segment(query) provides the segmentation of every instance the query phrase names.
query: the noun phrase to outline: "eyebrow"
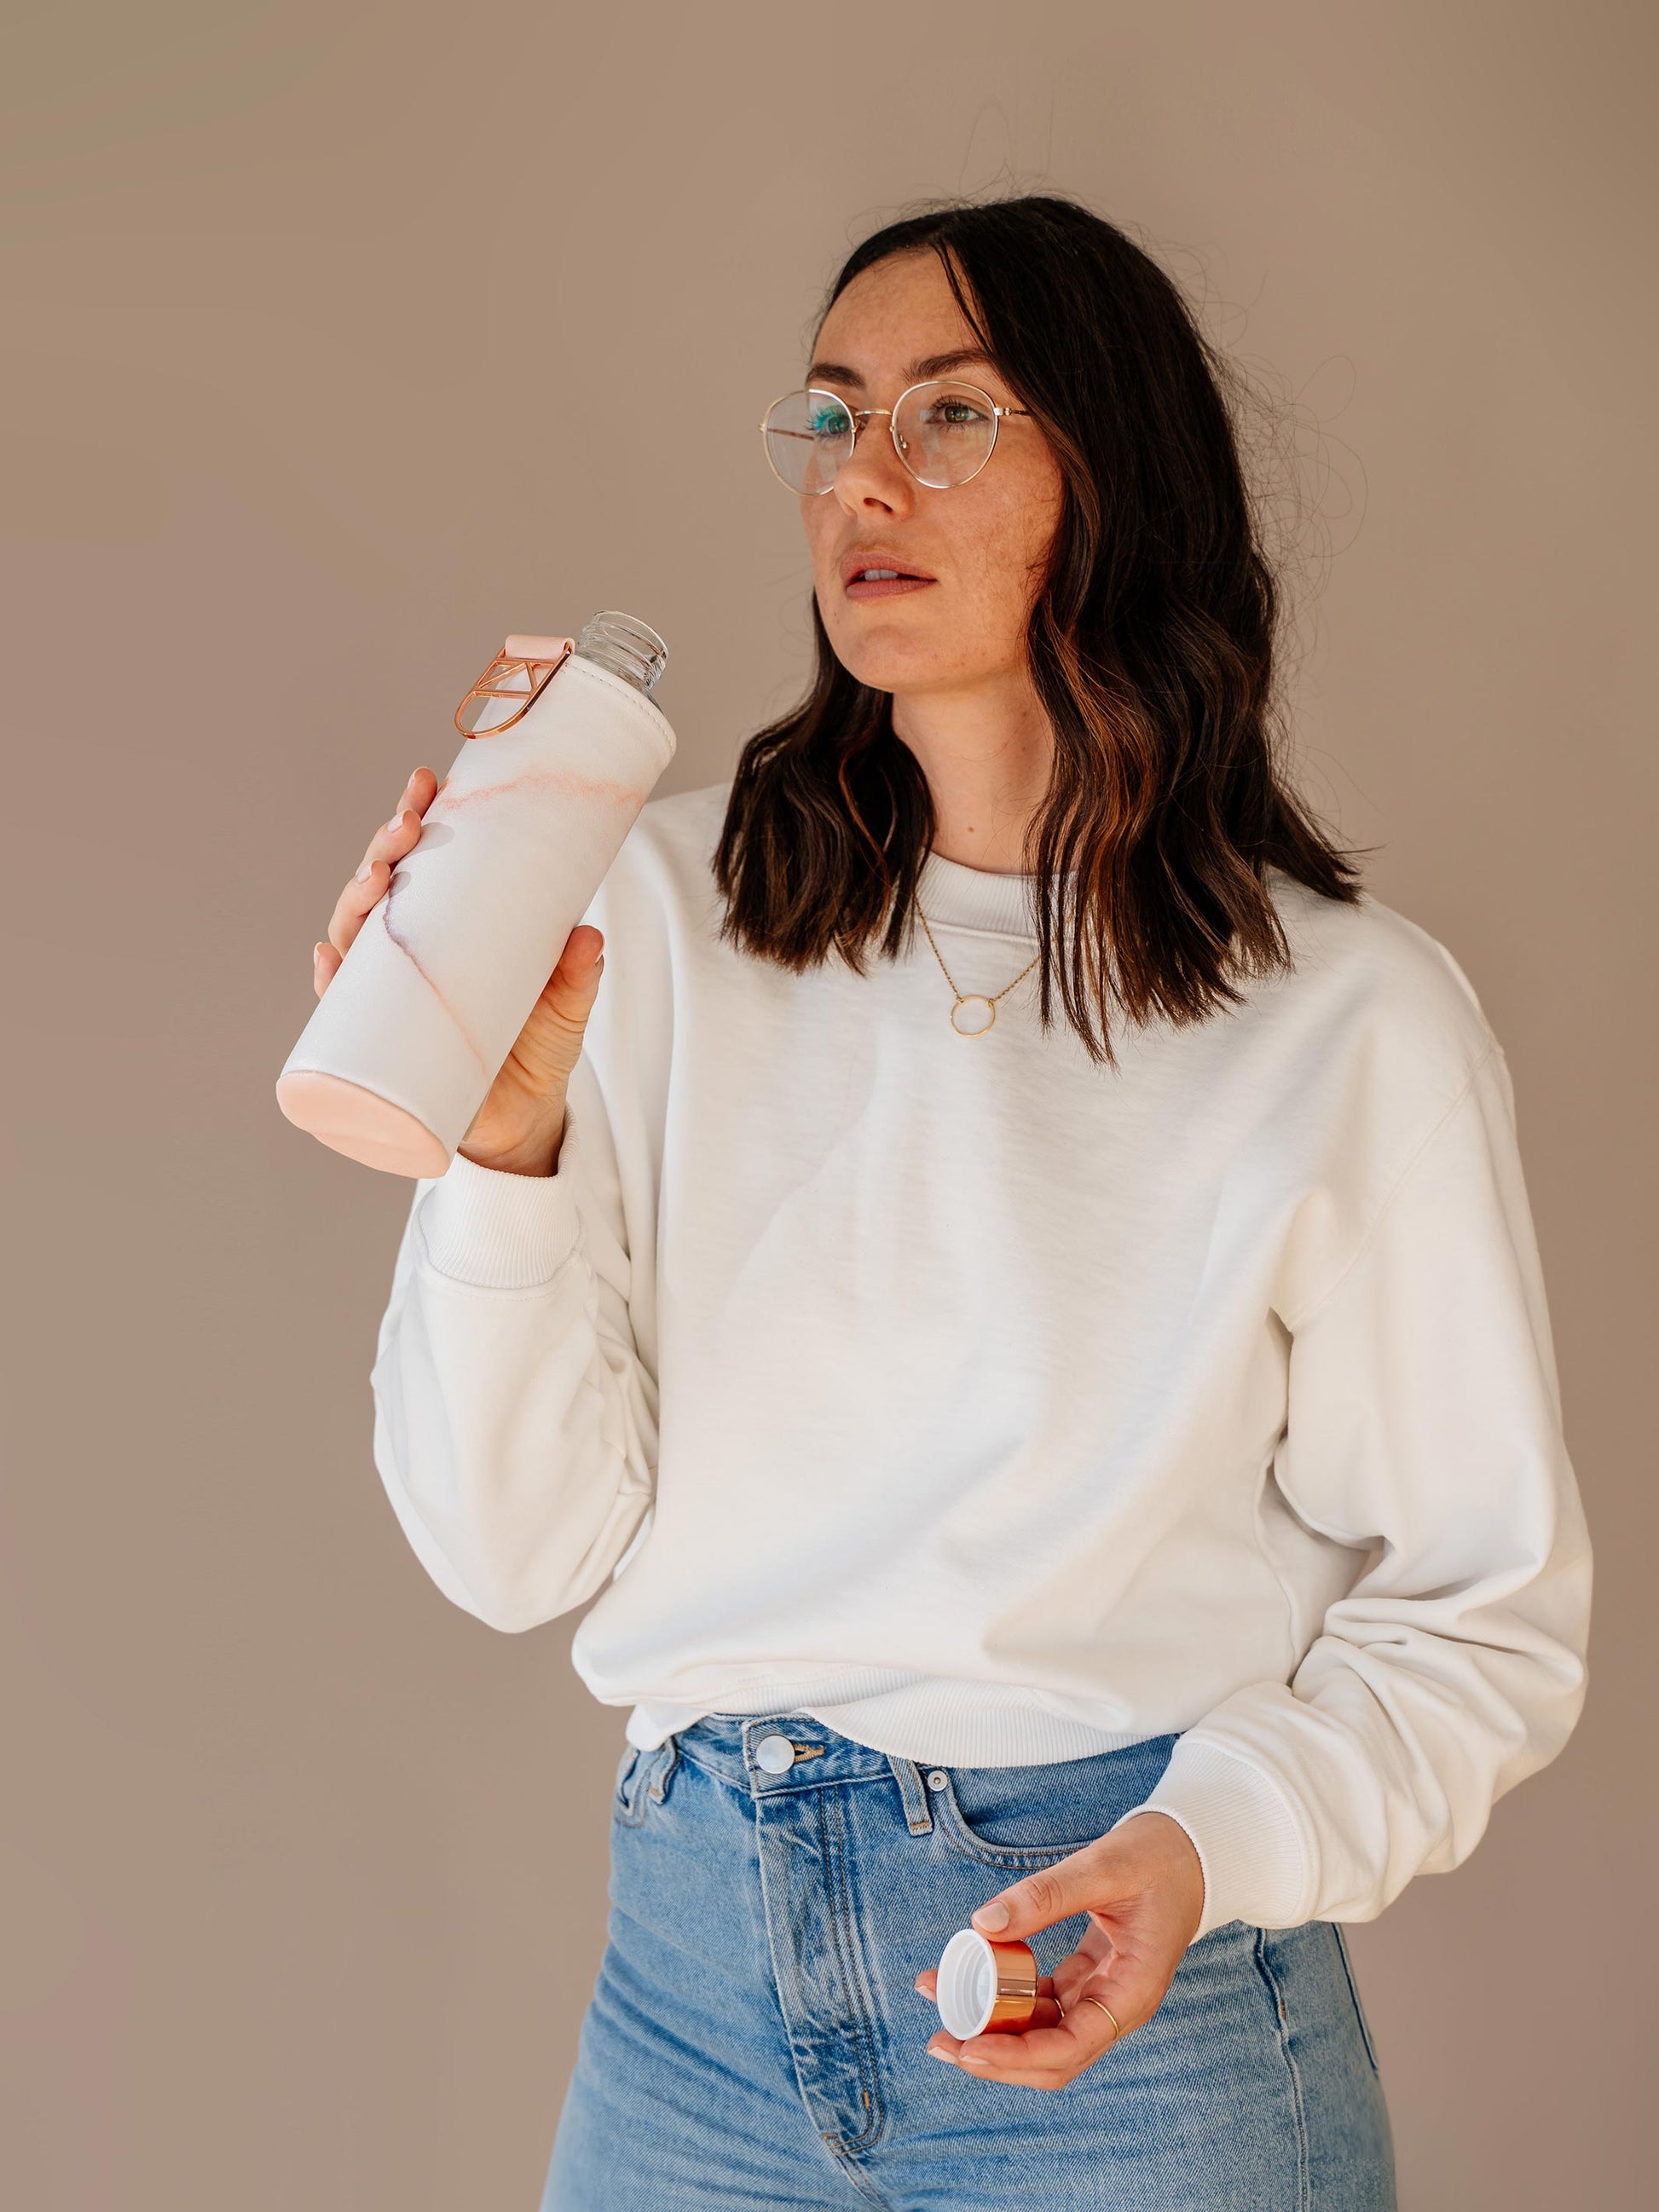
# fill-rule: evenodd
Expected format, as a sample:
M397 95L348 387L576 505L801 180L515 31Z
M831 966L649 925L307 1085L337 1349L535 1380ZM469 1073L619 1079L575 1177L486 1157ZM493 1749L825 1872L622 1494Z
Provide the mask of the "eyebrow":
M905 373L908 384L950 375L963 368L975 364L994 368L995 365L983 350L971 348L925 357L911 362ZM806 373L808 383L842 384L863 391L866 380L857 371L843 364L819 360L811 364Z

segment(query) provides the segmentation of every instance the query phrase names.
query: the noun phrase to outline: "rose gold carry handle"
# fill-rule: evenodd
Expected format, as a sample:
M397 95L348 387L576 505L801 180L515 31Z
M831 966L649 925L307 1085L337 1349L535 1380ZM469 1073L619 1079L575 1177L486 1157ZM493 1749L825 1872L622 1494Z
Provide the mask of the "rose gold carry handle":
M455 713L455 726L465 738L488 738L515 726L575 648L574 639L513 633L506 638L503 647L463 698ZM518 711L485 728L469 728L463 719L470 705L493 701L516 702Z

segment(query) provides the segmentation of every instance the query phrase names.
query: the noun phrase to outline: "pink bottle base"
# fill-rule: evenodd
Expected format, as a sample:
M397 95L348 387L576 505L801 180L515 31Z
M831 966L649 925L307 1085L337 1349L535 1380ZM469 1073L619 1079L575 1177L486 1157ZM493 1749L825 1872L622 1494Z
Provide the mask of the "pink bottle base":
M376 1094L338 1077L314 1071L284 1073L276 1084L277 1103L287 1119L331 1148L363 1164L413 1178L441 1178L447 1170L450 1158L440 1139L418 1118Z

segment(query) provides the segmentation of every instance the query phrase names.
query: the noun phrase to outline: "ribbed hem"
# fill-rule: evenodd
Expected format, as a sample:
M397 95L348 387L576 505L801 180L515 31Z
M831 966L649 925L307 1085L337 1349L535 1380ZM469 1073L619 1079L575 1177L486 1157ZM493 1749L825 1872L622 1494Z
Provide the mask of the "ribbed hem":
M416 1218L429 1263L441 1274L481 1288L515 1290L532 1289L550 1280L574 1249L580 1225L570 1173L558 1172L548 1176L521 1175L484 1168L458 1152L443 1176L434 1181ZM559 1161L562 1170L571 1135L568 1113Z
M1260 1770L1239 1757L1189 1733L1178 1741L1165 1771L1143 1804L1121 1817L1114 1827L1145 1811L1159 1811L1178 1822L1192 1840L1202 1866L1206 1890L1202 1916L1193 1941L1235 1918L1256 1925L1279 1927L1298 1924L1310 1870L1296 1814L1279 1791Z
M1106 1729L1040 1705L1018 1686L921 1677L895 1669L782 1669L729 1674L702 1698L685 1702L650 1696L633 1703L628 1740L649 1748L708 1711L793 1711L810 1716L860 1745L927 1765L995 1767L1048 1764L1126 1748L1147 1740L1145 1729ZM623 1692L586 1668L580 1632L572 1656L589 1688L605 1702L625 1702Z
M946 859L930 849L917 878L917 899L929 925L1005 934L1036 941L1035 893L1037 879L1035 874L1002 873L976 869Z

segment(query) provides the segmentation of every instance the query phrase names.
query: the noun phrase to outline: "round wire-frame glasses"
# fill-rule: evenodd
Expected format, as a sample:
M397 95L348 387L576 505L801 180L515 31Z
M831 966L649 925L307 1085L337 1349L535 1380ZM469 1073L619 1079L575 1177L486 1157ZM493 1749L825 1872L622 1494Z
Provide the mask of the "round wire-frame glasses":
M908 471L927 489L957 488L975 477L990 459L1003 416L1030 416L1030 410L999 405L981 388L957 380L933 379L908 386L890 409L852 409L838 395L822 387L802 387L782 395L769 406L760 426L769 466L785 487L806 496L820 495L832 490L841 467L850 459L865 422L878 416L886 416L895 452ZM963 411L954 416L949 411L955 404Z

